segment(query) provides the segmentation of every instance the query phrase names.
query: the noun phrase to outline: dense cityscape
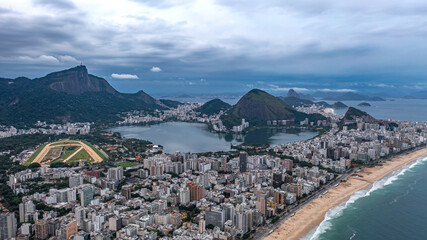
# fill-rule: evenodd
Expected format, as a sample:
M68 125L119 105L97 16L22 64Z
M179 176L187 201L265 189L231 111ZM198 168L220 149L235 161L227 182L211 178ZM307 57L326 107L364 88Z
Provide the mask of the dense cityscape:
M19 206L15 206L15 213L3 205L0 217L1 239L160 239L258 239L272 231L272 227L295 212L299 205L337 185L351 174L356 174L360 166L381 161L391 156L426 144L427 125L423 123L393 121L397 124L386 125L369 121L364 117L347 120L346 126L342 126L342 116L334 115L330 110L315 105L297 108L302 112L323 114L328 120L315 122L301 121L300 126L316 126L325 131L318 136L305 141L266 147L242 146L236 151L202 154L184 153L164 154L151 144L142 152L133 152L124 145L98 142L97 147L109 154L111 158L102 164L84 165L73 167L59 167L39 166L8 174L7 187L14 192L10 198L19 198ZM138 112L128 113L120 124L150 123L173 119L181 121L194 121L216 124L221 121L219 116L201 116L193 111L200 104L186 104L175 109L144 116ZM91 124L48 125L38 122L39 127L50 129L38 132L76 134L77 129L82 134L87 134ZM25 153L10 156L24 165L35 150L25 149ZM114 133L98 133L106 138L114 138ZM6 127L12 136L17 131ZM352 123L353 129L348 128Z
M330 240L341 239L410 240L427 239L427 86L427 31L427 1L417 0L319 1L151 0L0 0L0 240Z

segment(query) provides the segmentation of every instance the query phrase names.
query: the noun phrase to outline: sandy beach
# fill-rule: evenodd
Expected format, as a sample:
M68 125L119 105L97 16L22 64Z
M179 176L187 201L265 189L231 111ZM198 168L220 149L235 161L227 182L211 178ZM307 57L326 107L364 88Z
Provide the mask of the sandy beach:
M356 175L354 174L348 178L346 182L342 182L336 187L332 189L321 197L314 200L305 206L282 224L273 232L264 239L268 240L283 239L290 240L299 239L305 236L310 231L320 224L324 219L326 213L332 208L346 201L356 192L363 189L368 188L375 182L386 176L386 175L419 158L427 155L427 148L422 148L422 149L409 153L398 156L383 163L382 166L378 166L371 168L365 168Z

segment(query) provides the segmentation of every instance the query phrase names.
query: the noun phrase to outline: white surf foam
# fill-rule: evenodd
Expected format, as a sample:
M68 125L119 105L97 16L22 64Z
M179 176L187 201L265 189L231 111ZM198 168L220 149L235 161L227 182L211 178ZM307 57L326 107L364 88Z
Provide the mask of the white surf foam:
M404 166L401 168L392 172L376 182L372 186L369 190L364 190L358 191L353 194L348 201L342 204L330 209L325 215L324 219L318 227L310 231L306 236L301 239L304 240L315 240L319 238L321 234L325 233L332 225L331 220L340 216L343 212L343 210L347 208L357 200L361 198L369 196L373 192L386 186L390 184L397 179L406 172L416 166L422 163L427 160L427 156L424 156L409 164Z

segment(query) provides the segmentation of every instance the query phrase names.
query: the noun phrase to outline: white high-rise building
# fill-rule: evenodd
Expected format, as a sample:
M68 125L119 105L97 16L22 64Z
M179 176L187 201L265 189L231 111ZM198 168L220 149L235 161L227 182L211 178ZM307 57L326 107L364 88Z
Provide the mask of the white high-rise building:
M187 189L180 189L179 194L180 201L181 205L185 205L189 203L190 201L190 191Z
M112 168L108 169L108 177L107 175L108 180L114 180L121 181L123 178L123 167L115 167L117 168Z
M248 216L246 212L238 212L236 215L236 227L241 233L242 234L246 233L248 230Z
M73 175L69 177L69 187L72 188L83 184L83 176L79 175Z
M0 239L13 239L16 237L17 227L17 222L15 216L16 215L12 212L4 212L0 214Z
M199 234L203 234L205 231L206 227L206 223L204 219L200 219L199 221L199 225L198 228Z
M81 207L79 206L75 208L75 219L77 220L78 226L82 226L83 223L86 218L86 212L84 207Z

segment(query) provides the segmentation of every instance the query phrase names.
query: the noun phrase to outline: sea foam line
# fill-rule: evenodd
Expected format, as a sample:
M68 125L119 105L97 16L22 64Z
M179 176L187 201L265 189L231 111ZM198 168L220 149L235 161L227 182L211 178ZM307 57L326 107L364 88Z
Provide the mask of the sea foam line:
M326 213L323 221L315 228L306 235L302 240L316 240L332 226L331 220L340 216L343 212L343 210L347 208L357 200L369 196L373 192L386 186L390 184L396 180L402 175L414 167L426 161L427 160L427 156L424 156L390 173L381 179L375 182L369 190L361 190L356 192L350 197L348 201L344 203L332 208Z

